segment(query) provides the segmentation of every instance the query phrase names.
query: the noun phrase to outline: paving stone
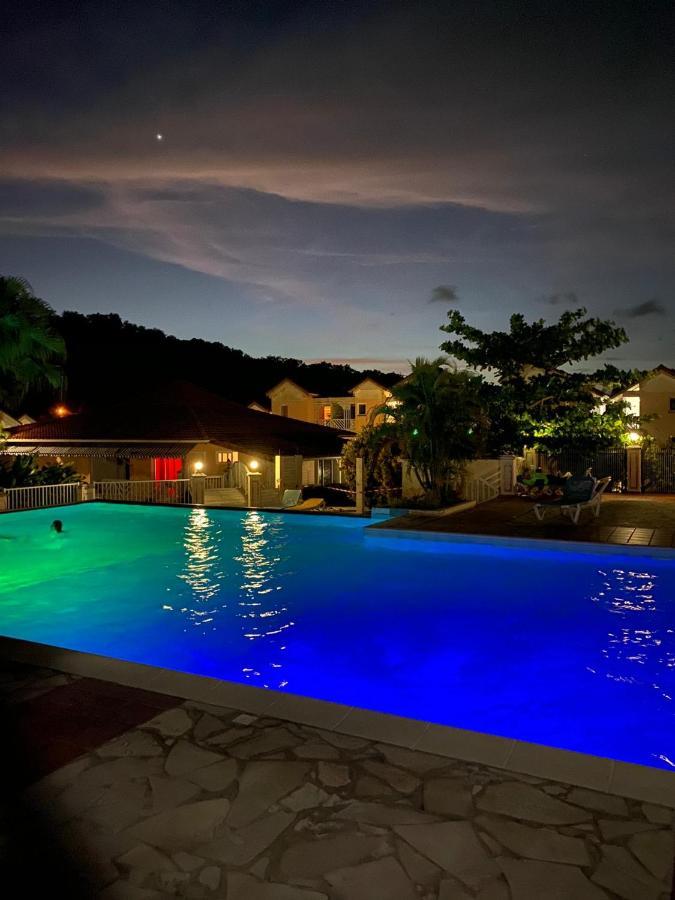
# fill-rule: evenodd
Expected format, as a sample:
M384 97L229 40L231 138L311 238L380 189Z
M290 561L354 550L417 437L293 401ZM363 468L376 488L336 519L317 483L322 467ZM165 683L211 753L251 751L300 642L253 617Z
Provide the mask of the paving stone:
M337 820L345 820L374 825L407 825L427 823L438 821L435 817L406 805L401 804L395 805L386 805L382 803L351 801L332 817Z
M280 871L287 877L293 879L314 879L336 869L355 865L374 856L380 856L391 851L384 837L361 835L354 833L339 835L312 840L307 840L291 845L283 854L280 861Z
M307 759L330 760L339 759L339 753L336 748L324 743L316 741L317 742L308 742L302 745L295 747L293 751L296 757L303 759Z
M473 897L466 892L458 883L445 879L440 882L439 889L438 900L473 900Z
M526 820L543 824L560 825L572 824L589 820L593 817L589 812L548 795L534 786L516 782L505 782L500 784L488 785L476 800L476 804L479 809L508 816L520 820Z
M245 713L240 713L235 717L231 720L236 724L246 726L250 725L254 723L258 720L257 716Z
M197 853L228 866L243 866L251 862L254 858L267 849L292 822L295 817L293 813L280 811L265 816L249 825L235 831L231 829L223 836L195 848Z
M270 806L297 788L304 780L310 768L310 764L301 762L254 761L247 764L240 781L239 793L233 802L231 811L228 817L228 826L235 828L247 825L266 812Z
M625 900L658 900L665 887L638 863L625 848L611 845L603 845L601 849L602 853L601 861L592 876L592 880L612 891Z
M206 866L199 875L199 882L203 884L211 890L215 890L219 887L221 878L221 872L219 868L214 866Z
M124 830L138 820L141 814L141 809L145 798L146 788L144 784L128 781L118 783L105 789L103 796L93 805L87 808L82 814L88 822L98 824L103 831L114 833Z
M520 860L502 857L498 861L507 879L513 900L564 900L606 900L607 896L600 888L591 882L579 868L567 865L529 860Z
M480 888L482 884L499 874L499 869L480 843L471 825L467 822L443 822L431 824L409 825L394 826L394 831L421 853L430 859L445 871L452 875L474 890Z
M249 872L253 875L262 880L264 880L268 869L270 860L269 857L261 857L255 864L250 867Z
M332 797L316 785L310 782L307 782L281 801L281 805L286 808L296 812L307 809L321 806Z
M251 739L235 745L230 750L231 755L241 759L249 759L263 754L270 753L280 750L291 749L302 743L303 740L284 727L264 729L258 732Z
M510 896L509 889L505 881L500 879L491 882L483 887L476 896L476 900L510 900Z
M220 798L209 800L199 801L164 812L140 822L128 831L131 835L154 846L171 851L186 850L193 847L198 843L209 841L213 836L215 830L225 819L230 809L229 800Z
M414 792L420 785L420 779L400 769L384 763L369 760L362 764L365 770L379 779L383 781L400 793L408 794Z
M317 770L319 779L324 785L337 788L345 786L349 784L351 780L349 766L327 762L319 762Z
M397 855L404 868L411 879L414 883L423 885L434 881L439 875L441 870L432 862L412 848L409 844L402 840L398 839L395 841Z
M236 760L232 759L225 759L190 773L186 777L187 779L205 790L213 792L218 791L224 791L237 778L238 768Z
M165 762L165 770L168 775L177 776L185 775L199 769L223 760L223 755L197 746L186 740L179 740L172 748Z
M412 771L419 774L424 774L435 769L446 768L453 763L447 758L385 744L375 744L375 748L383 755L390 764Z
M660 880L670 882L672 875L674 847L673 835L671 831L660 830L633 835L628 842L628 847L647 870Z
M154 736L143 731L139 730L126 733L108 742L97 749L98 755L103 758L120 757L151 757L163 755L163 748Z
M496 840L490 835L482 831L478 831L478 834L481 840L487 847L491 854L494 856L502 855L502 848Z
M195 740L202 741L211 735L217 732L222 731L223 727L223 721L208 713L204 713L195 726L193 734Z
M473 802L470 788L460 780L448 778L433 778L425 781L423 792L423 808L430 813L459 818L465 818L473 814Z
M177 871L178 867L170 858L153 847L146 844L141 844L116 859L117 863L124 869L129 870L129 878L133 883L140 884L150 875L164 870L171 871Z
M623 798L582 788L574 788L569 794L567 798L568 802L594 811L603 812L610 815L625 816L629 816L628 806L626 802Z
M653 825L647 822L631 820L600 819L598 823L604 840L611 841L644 831L653 831Z
M229 873L227 877L227 900L328 900L327 894L299 887L272 883L261 883L251 876L241 873Z
M332 900L372 900L375 889L377 896L391 900L417 900L417 895L412 883L398 861L391 856L352 867L343 868L325 875L326 879L332 887L331 896Z
M146 815L154 815L182 804L194 798L201 792L201 788L184 779L160 777L150 777L150 797L148 805L142 812Z
M110 885L98 894L97 900L162 900L167 895L155 890L142 888L135 885L126 880L120 880Z
M146 778L155 775L159 775L163 769L163 761L155 757L148 758L122 757L113 760L95 765L84 771L78 780L79 785L109 786L119 782L133 779Z
M171 894L184 893L185 888L191 876L187 873L178 871L174 872L162 871L157 874L157 879L161 888Z
M177 708L166 710L151 720L143 724L143 728L156 731L164 737L178 737L183 735L192 728L192 720L187 712L184 708L178 707Z
M182 871L191 872L199 868L204 865L205 861L203 858L181 851L180 851L172 855L173 860Z
M233 727L221 732L208 737L205 742L210 746L228 746L240 740L247 738L254 733L254 729L250 728L245 728Z
M80 781L84 772L94 763L99 762L97 757L84 756L66 765L36 782L25 792L29 796L54 796L76 781Z
M209 713L220 718L230 718L237 711L219 706L198 701L187 700L181 705L187 709L191 709Z
M387 785L383 782L371 776L362 776L357 781L354 787L354 795L358 798L367 800L371 798L383 797L392 799L396 798L397 794L394 789Z
M590 858L582 838L566 836L548 828L538 828L507 820L480 815L475 820L475 824L484 829L505 847L518 856L539 860L585 866L590 865Z
M354 750L365 747L369 745L369 741L365 739L356 737L349 735L326 731L319 729L314 729L315 733L328 743L339 749L350 750Z
M643 813L650 822L657 824L672 825L674 816L673 811L671 809L653 804L645 803L641 805Z

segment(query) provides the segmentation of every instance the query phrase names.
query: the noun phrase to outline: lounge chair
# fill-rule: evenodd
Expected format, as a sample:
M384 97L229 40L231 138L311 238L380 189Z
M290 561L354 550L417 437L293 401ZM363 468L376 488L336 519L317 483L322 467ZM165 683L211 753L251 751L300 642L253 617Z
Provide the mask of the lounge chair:
M297 511L302 512L322 509L326 506L324 498L309 498L294 505L285 507L289 511Z
M284 491L281 501L281 508L287 508L295 506L301 502L302 491L298 489L288 489Z
M546 510L556 508L560 510L561 515L568 515L575 525L578 523L582 508L592 508L595 518L599 516L602 495L611 481L611 476L598 480L588 476L580 478L571 477L565 484L562 495L559 499L548 503L537 503L534 507L534 512L539 522L545 518Z

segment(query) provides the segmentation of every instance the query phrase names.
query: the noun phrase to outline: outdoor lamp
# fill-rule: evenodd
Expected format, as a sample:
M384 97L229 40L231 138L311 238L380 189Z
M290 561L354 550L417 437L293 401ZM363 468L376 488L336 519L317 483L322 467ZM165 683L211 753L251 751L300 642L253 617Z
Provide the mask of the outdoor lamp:
M259 465L259 462L255 459L254 459L250 461L249 465L250 469L254 470L254 471L258 469Z
M197 460L194 464L193 468L195 473L201 472L204 466L204 465L203 461L199 460Z

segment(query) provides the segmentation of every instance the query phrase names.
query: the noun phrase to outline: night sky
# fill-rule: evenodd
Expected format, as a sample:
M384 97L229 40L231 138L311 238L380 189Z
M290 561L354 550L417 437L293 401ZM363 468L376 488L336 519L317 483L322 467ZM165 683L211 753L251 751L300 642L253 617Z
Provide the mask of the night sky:
M452 285L467 319L483 328L503 327L512 311L550 318L577 304L626 325L633 341L606 358L621 367L675 364L675 33L672 3L660 2L377 2L147 2L41 3L4 3L0 92L0 273L23 275L57 311L108 312L181 336L211 338L248 351L400 368L405 359L437 353L448 303L430 301L435 285Z

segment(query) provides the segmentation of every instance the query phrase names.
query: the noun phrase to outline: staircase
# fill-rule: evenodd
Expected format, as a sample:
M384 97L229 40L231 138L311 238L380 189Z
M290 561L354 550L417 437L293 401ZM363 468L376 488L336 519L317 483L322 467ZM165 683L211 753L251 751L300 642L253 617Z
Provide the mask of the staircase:
M211 506L236 507L246 507L246 500L242 491L237 488L214 488L204 490L204 506Z

